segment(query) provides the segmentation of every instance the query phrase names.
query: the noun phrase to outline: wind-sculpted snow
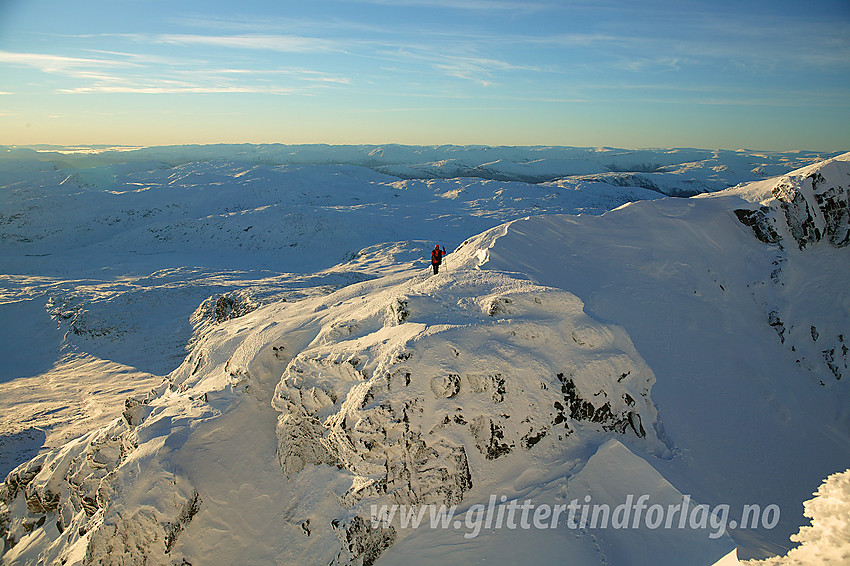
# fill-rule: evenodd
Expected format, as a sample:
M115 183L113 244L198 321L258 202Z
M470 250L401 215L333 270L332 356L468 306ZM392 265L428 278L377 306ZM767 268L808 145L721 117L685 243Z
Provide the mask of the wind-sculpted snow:
M528 450L545 439L547 446L583 445L582 434L588 430L654 437L655 410L648 399L652 376L622 332L596 323L581 312L581 303L569 294L501 278L461 275L411 286L402 296L388 295L357 308L361 316L329 325L314 341L316 345L299 353L286 367L272 403L282 414L279 427L281 465L286 473L298 473L306 463L333 463L356 474L355 486L343 497L353 504L365 496L389 494L398 504L458 503L475 481L477 468L512 453ZM656 441L648 445L659 451L664 447Z
M231 414L244 423L256 418L265 428L251 427L247 442L269 445L252 437L275 438L273 453L260 455L277 463L275 472L252 460L240 479L253 484L274 483L292 499L267 503L284 506L303 500L292 517L278 526L292 556L314 556L320 541L322 562L357 563L378 536L385 548L398 537L367 528L371 503L459 505L471 489L496 489L513 466L543 458L582 458L612 435L640 452L662 455L668 450L656 435L657 412L649 396L654 377L622 329L598 323L585 314L576 296L505 275L462 272L436 277L406 274L351 286L326 297L270 305L207 328L182 366L154 394L127 401L123 419L14 470L5 484L6 541L16 544L6 557L13 563L38 557L47 560L85 556L85 564L120 559L127 563L159 563L170 560L204 561L206 554L181 541L210 526L204 506L220 497L218 486L200 481L225 453L202 440ZM327 497L310 502L319 486L309 480L319 468L337 477ZM221 500L231 521L249 520L251 500ZM243 551L248 542L235 533L221 541ZM29 541L27 534L46 525L40 541ZM273 407L278 419L260 417Z
M802 526L799 532L792 536L791 540L802 544L792 549L787 555L753 563L750 566L790 566L802 564L844 564L850 557L850 522L846 519L850 513L850 470L830 475L813 494L814 498L805 502L805 516L811 520L811 525Z

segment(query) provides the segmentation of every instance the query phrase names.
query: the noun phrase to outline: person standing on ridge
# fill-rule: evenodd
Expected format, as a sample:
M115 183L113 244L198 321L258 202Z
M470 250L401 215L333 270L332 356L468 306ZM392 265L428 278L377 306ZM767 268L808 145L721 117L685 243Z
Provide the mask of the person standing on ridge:
M443 256L447 254L444 246L441 250L440 245L435 245L435 247L431 254L431 263L433 270L433 274L437 274L439 270L439 266L441 265Z

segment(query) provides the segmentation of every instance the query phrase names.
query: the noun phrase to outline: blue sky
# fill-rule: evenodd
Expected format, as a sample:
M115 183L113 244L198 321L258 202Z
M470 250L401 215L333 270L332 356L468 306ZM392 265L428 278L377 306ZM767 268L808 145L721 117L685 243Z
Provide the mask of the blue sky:
M229 142L544 145L850 150L850 2L846 0L744 0L740 1L650 0L315 0L289 1L0 0L0 144L113 144L146 145Z

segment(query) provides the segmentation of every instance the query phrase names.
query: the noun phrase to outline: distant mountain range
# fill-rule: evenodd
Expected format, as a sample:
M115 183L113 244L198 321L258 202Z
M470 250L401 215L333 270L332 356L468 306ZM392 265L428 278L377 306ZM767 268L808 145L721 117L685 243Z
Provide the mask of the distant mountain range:
M161 162L171 166L200 161L226 160L268 165L343 164L362 166L405 179L447 179L461 177L537 183L567 179L598 180L617 185L643 187L669 195L684 196L716 191L745 182L774 176L835 156L841 152L815 152L811 151L769 152L747 150L659 149L635 149L563 147L533 147L362 145L336 146L328 145L218 144L135 148L105 146L68 148L53 146L0 148L0 159L49 161L60 167L88 167L144 161Z

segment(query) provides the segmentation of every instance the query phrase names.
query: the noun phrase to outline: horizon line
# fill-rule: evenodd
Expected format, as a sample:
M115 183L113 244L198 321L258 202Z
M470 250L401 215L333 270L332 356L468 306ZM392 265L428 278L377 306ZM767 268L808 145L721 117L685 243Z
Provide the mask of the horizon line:
M54 150L60 154L62 150L85 149L98 149L104 152L112 150L119 151L138 151L148 149L184 147L263 146L348 148L379 147L433 148L493 148L540 149L545 148L560 149L619 150L635 151L656 150L685 150L784 153L806 152L819 153L849 153L850 149L815 149L799 147L791 149L764 149L753 147L702 147L694 145L641 146L589 145L549 144L509 144L463 143L446 142L442 143L409 143L388 141L384 142L339 143L321 142L200 142L151 144L97 143L58 144L52 143L34 143L18 144L0 143L0 147L7 149L29 149L45 151Z

